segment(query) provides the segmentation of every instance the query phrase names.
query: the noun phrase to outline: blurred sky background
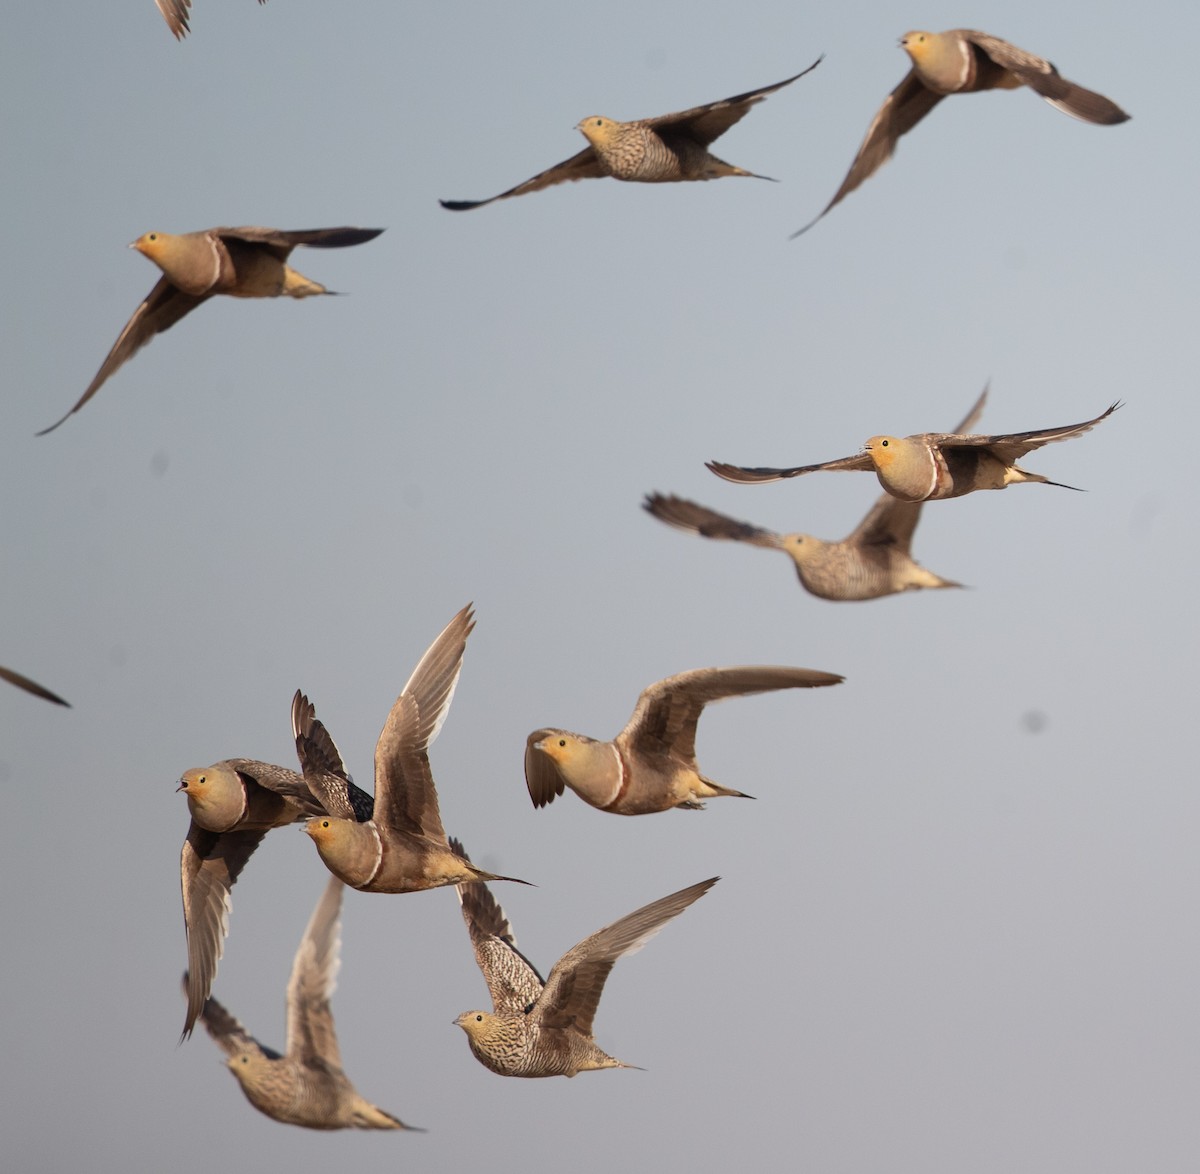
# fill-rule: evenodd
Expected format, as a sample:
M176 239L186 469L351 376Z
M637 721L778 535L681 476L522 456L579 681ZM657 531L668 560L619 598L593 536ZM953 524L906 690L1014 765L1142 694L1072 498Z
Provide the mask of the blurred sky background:
M0 1115L11 1170L412 1169L757 1169L985 1174L1196 1170L1200 1143L1200 1039L1195 689L1196 319L1194 4L784 4L615 3L604 5L195 0L190 38L176 44L151 0L97 6L13 5L0 48L5 243L0 660L66 696L70 711L0 688L0 780L5 788ZM204 1031L179 1047L185 953L177 863L189 816L175 786L182 770L237 755L294 765L288 706L297 686L309 693L360 783L371 786L373 745L394 698L429 642L469 599L479 615L452 710L431 755L445 824L485 867L528 878L539 887L495 886L525 952L544 970L584 935L654 899L718 872L723 882L610 977L595 1025L600 1046L646 1071L507 1081L478 1065L451 1019L488 1000L451 890L400 897L347 893L336 1015L346 1069L362 1094L428 1134L322 1134L274 1123L251 1109ZM982 431L1064 426L1126 401L1100 428L1024 463L1087 494L1030 485L927 506L913 551L927 567L973 588L837 606L804 594L784 556L703 540L665 527L638 509L646 491L674 492L764 526L842 538L881 492L867 474L738 487L712 477L704 460L786 466L853 454L869 434L948 429L992 380ZM629 820L602 814L568 794L543 812L531 808L521 773L525 734L545 724L612 738L649 682L690 667L779 662L844 673L843 686L725 702L702 718L698 746L704 773L759 798ZM296 268L348 296L303 302L214 299L140 353L53 435L33 437L75 403L158 271L125 245L143 232L242 224L387 226L377 241L343 251L296 250ZM1077 123L1026 90L949 99L901 143L895 159L799 241L786 239L829 201L880 102L907 70L903 31L976 26L1045 56L1134 115L1116 129ZM819 69L757 107L714 148L724 159L779 179L653 186L589 180L458 215L436 199L489 197L580 150L579 118L654 116L779 81L826 53ZM265 1045L283 1047L283 991L300 935L327 877L311 843L287 829L270 834L241 877L215 993Z

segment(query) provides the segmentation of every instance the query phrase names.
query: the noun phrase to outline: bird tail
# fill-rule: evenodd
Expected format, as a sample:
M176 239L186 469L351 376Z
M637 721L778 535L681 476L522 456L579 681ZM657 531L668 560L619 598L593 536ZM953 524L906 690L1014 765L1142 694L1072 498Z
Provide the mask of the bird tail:
M700 776L701 781L710 790L703 795L705 799L713 797L739 797L751 799L755 799L756 797L734 789L723 786L704 776Z
M480 870L476 870L471 880L484 882L501 881L506 881L536 887L530 882L517 878L494 874Z
M996 486L1001 488L1011 484L1017 484L1027 482L1039 483L1068 489L1079 492L1084 492L1080 488L1051 480L1043 475L1025 470L1014 464L1006 470L1003 486Z
M311 280L289 266L285 266L284 275L283 295L297 298L319 295L332 295L337 292L329 290L321 284Z
M759 174L728 163L710 154L705 178L710 179L731 176L756 178L773 182L779 182L775 178Z
M393 1130L397 1129L418 1132L425 1132L425 1130L405 1123L395 1116L360 1098L352 1113L353 1127L361 1129L380 1129Z

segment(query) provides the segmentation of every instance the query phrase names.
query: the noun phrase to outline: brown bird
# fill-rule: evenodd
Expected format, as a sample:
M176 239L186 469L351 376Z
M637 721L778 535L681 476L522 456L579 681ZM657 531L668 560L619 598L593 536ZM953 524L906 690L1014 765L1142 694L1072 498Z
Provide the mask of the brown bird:
M711 888L720 879L715 876L645 906L579 942L556 962L545 984L531 963L518 951L509 921L484 883L459 883L457 891L477 962L489 989L494 1011L466 1011L453 1021L466 1032L471 1050L483 1065L499 1075L532 1078L562 1075L572 1077L581 1071L633 1067L601 1051L593 1039L593 1021L607 976L618 959L641 948L658 931ZM452 846L465 857L461 844Z
M527 739L525 770L528 789L535 808L549 804L568 787L594 808L622 815L638 815L676 808L701 810L705 800L717 796L751 797L720 785L700 774L694 751L697 724L705 704L725 698L790 688L834 685L844 680L840 675L800 668L773 666L692 669L657 682L642 691L631 720L613 742L605 742L559 729L545 728L534 731Z
M188 1038L211 990L227 933L232 889L247 861L268 831L324 812L324 808L309 792L302 774L258 760L238 758L183 772L177 789L187 796L191 821L181 856L181 883L188 952L188 1006L182 1038ZM360 811L370 807L370 798L347 780L348 789Z
M182 39L189 31L189 11L192 0L154 0L176 39ZM257 0L261 4L265 4L267 0Z
M1009 89L1028 86L1061 111L1093 124L1110 125L1126 121L1130 116L1109 99L1064 79L1052 63L999 38L971 29L954 29L939 33L920 31L907 32L898 42L914 63L908 74L886 99L873 120L845 179L833 198L817 217L793 234L793 238L806 231L891 158L899 138L913 128L946 95L994 89Z
M769 179L727 163L708 152L708 146L746 115L753 105L816 68L823 57L801 72L779 83L672 114L623 123L601 116L589 116L575 126L589 141L589 146L571 158L494 197L477 201L439 201L448 210L468 210L500 200L537 191L562 182L608 176L629 182L671 182L709 180L730 175Z
M801 585L814 596L835 601L870 600L901 592L929 588L955 588L963 586L928 571L911 557L911 543L923 504L903 502L885 492L851 534L839 542L828 542L804 533L780 534L738 521L683 498L655 494L646 496L642 507L661 521L709 538L733 540L786 553L792 559ZM986 388L966 417L955 429L956 434L968 431L977 421L987 396Z
M215 998L206 1000L200 1018L211 1037L228 1057L227 1064L251 1104L267 1116L284 1123L322 1130L350 1128L396 1130L414 1128L362 1098L344 1073L330 1003L340 962L340 911L344 885L332 876L312 915L295 956L286 995L286 1041L283 1055L261 1045Z
M467 638L474 625L470 604L453 618L421 659L392 708L377 743L375 755L375 793L371 817L362 822L346 796L345 775L327 766L327 732L300 693L293 707L293 729L308 788L330 814L309 819L304 827L329 870L350 886L367 892L412 892L473 880L517 880L480 871L450 848L442 823L427 751L445 719L460 672Z
M258 227L217 228L177 235L149 231L129 245L155 263L164 273L145 300L138 306L82 397L63 417L36 435L50 433L86 403L112 375L157 334L165 331L208 298L218 293L247 298L286 296L295 298L334 293L288 266L285 261L296 246L327 248L355 246L377 237L384 229L335 228L287 231Z
M0 678L21 689L35 696L62 706L70 707L70 703L48 689L29 678L10 669L0 666Z
M951 498L981 490L1003 489L1011 484L1033 482L1075 489L1018 467L1017 459L1046 444L1082 435L1122 406L1118 401L1094 419L1063 427L1010 434L984 435L918 434L907 437L871 436L860 454L812 465L784 469L743 467L708 461L707 467L718 476L737 483L759 483L789 478L817 471L874 471L885 490L899 500L913 502Z

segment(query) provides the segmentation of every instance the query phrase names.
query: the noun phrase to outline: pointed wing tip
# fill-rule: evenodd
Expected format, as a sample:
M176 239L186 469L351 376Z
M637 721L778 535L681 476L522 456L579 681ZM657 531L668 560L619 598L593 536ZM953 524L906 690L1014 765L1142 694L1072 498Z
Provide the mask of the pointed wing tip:
M439 203L442 208L452 211L462 211L474 209L489 201L484 200L480 201L450 200L439 199Z
M806 233L822 219L827 209L816 217L788 236L789 241L794 240Z
M73 409L58 420L49 426L35 433L35 437L40 437L48 434L55 430L62 424L74 413L75 409Z

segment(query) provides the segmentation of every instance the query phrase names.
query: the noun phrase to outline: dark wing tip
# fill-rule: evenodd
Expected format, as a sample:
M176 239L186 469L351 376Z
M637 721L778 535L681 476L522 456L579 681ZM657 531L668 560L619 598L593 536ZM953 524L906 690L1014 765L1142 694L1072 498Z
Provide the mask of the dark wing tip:
M470 201L464 200L449 200L439 199L439 204L445 209L453 211L462 211L476 208L488 202L487 200Z

